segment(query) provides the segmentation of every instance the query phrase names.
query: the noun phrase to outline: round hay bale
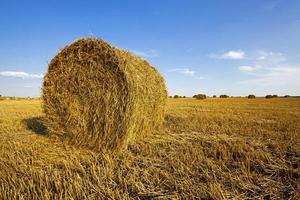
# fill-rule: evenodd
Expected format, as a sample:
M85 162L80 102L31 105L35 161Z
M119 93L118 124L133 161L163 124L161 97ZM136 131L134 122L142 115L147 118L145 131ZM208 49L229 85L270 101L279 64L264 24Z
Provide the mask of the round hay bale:
M142 137L160 127L163 121L167 94L165 83L163 78L157 70L146 61L126 51L118 49L99 39L91 38L86 38L78 40L62 49L52 60L49 65L47 74L45 75L42 92L43 104L48 131L50 136L58 136L69 143L86 147L94 150L105 151L114 151L118 152L126 147L128 143Z

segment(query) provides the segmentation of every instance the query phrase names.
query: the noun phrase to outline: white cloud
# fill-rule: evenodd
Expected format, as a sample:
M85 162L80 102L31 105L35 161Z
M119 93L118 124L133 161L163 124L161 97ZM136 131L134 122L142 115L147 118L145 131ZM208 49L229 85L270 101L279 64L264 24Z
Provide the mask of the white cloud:
M43 78L43 75L41 74L30 74L25 72L11 71L2 71L1 73L0 71L0 76L5 77L24 78L22 79L29 78L39 78L37 79Z
M225 52L222 56L223 59L244 59L245 57L245 52L241 50L236 51L230 50L232 51Z
M168 71L171 72L176 72L186 75L190 76L194 76L196 72L192 70L191 70L188 68L175 68L177 69L172 69Z
M199 76L201 77L196 77L196 79L201 80L208 79L205 77Z
M152 50L144 51L131 50L133 54L134 54L138 56L146 58L157 57L158 55L158 51L154 49L150 49Z
M230 59L234 60L245 59L246 57L246 55L244 51L242 50L232 50L225 52L221 54L210 54L209 56L210 58L225 59Z
M240 71L247 72L252 72L256 70L257 68L256 67L248 66L240 66L239 69Z

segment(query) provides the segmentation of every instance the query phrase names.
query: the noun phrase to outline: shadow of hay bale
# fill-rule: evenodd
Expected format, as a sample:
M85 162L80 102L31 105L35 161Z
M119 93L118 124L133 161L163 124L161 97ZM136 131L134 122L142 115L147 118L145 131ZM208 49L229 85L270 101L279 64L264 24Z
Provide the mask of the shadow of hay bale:
M44 124L44 120L43 117L32 117L30 118L24 119L23 121L27 127L29 129L36 133L36 134L45 135L47 134L47 128Z

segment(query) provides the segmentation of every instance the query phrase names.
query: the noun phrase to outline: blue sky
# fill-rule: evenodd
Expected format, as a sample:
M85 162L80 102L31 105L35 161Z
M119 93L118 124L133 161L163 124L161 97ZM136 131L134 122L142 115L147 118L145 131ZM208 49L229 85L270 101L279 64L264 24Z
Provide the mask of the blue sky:
M47 65L57 52L67 44L81 37L99 37L118 47L128 50L144 58L156 67L165 77L170 95L178 94L190 96L196 93L237 95L247 95L251 93L258 95L274 94L285 95L300 95L300 0L209 0L205 1L179 0L136 1L132 0L99 1L26 1L0 0L0 94L14 96L39 96L43 75L47 69Z

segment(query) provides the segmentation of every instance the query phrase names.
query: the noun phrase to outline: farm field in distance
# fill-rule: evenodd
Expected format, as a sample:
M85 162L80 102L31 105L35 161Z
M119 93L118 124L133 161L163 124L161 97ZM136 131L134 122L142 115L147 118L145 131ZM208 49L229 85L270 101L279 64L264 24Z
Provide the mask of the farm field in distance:
M160 130L145 138L130 145L127 150L114 161L107 155L100 155L90 150L73 146L48 138L43 123L43 114L40 100L0 100L0 199L231 199L300 199L300 98L275 98L271 99L259 98L254 99L240 98L211 98L204 100L186 99L168 99L164 127Z

